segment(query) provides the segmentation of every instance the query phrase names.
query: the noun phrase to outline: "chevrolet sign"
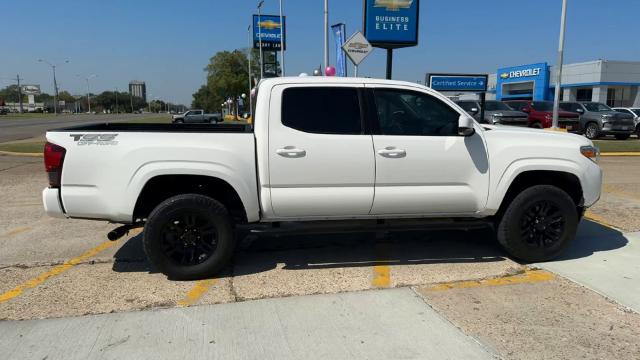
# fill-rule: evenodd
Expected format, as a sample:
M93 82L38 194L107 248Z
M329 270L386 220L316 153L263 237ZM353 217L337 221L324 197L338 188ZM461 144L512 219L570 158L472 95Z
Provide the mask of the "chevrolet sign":
M540 75L542 69L538 67L537 68L533 68L518 70L511 71L500 74L501 79L519 78L524 77L529 77L536 76Z
M378 8L383 7L388 11L397 11L400 9L406 9L410 8L414 0L375 0L374 7Z

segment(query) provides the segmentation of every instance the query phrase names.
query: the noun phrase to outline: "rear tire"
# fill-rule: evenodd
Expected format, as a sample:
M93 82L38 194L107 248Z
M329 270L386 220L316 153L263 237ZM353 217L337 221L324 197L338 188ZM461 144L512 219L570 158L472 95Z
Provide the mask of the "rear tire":
M219 202L209 197L197 194L185 194L169 198L156 207L151 213L145 226L143 242L145 252L150 260L157 269L171 279L180 280L191 280L211 277L224 268L229 262L233 254L236 242L231 219L225 207Z
M537 185L526 189L516 196L508 206L497 227L497 239L504 249L513 257L528 262L538 262L551 260L559 256L571 242L575 236L579 219L575 204L566 192L554 186L548 185Z
M626 140L632 135L628 134L619 134L614 137L618 140Z

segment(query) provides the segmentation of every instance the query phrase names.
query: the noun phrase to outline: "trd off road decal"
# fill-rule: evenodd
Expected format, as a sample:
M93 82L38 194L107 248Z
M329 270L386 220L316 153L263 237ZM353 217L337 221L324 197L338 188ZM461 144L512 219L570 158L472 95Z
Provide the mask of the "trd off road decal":
M117 145L118 141L115 140L118 134L97 134L92 133L88 134L70 134L70 137L72 137L78 146L83 146L96 145L100 146L109 145Z

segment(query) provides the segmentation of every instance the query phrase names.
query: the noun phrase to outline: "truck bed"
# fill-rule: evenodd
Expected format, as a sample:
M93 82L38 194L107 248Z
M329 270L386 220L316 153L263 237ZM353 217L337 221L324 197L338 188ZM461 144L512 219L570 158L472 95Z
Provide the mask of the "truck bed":
M227 132L234 133L251 133L253 129L252 125L248 124L195 124L166 124L160 123L156 124L152 123L98 123L94 124L84 125L47 130L50 132L58 132L79 131L96 132L101 131L111 132L115 131L122 132L188 132L223 133Z
M99 124L76 126L48 131L46 137L48 142L58 145L66 149L58 198L66 216L77 218L100 219L130 224L138 196L149 180L159 176L186 175L214 177L225 181L233 187L244 202L251 205L247 210L251 219L258 219L258 208L255 151L255 138L250 125L238 124L156 124L105 123Z

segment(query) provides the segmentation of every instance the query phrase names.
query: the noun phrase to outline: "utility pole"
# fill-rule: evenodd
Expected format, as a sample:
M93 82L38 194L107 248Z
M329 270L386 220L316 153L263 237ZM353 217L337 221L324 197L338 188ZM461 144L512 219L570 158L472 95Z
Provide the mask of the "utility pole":
M58 89L56 77L56 67L57 65L51 63L45 60L41 59L37 61L42 62L43 62L49 65L52 69L53 74L54 92L54 112L57 116L58 110L57 111L58 102ZM64 64L65 63L69 63L69 60L65 60Z
M328 0L324 0L324 56L324 63L325 71L327 70L326 69L329 65L329 23L328 8L329 4Z
M555 83L555 91L554 98L553 113L552 128L557 130L559 122L559 102L561 87L561 81L563 62L563 56L565 33L566 22L567 0L563 0L562 5L561 22L559 39L557 67Z
M264 0L261 0L258 4L258 22L259 42L260 64L260 80L262 80L264 76L264 72L263 51L262 41L261 30L261 9L264 2Z
M280 41L281 63L281 76L284 77L285 75L285 58L284 54L285 46L284 48L285 38L285 25L283 15L283 9L282 0L279 1L280 23L280 34L281 36Z
M118 113L118 90L116 87L115 92L115 111L117 115Z
M20 113L23 113L23 99L20 82L20 77L18 73L16 77L18 90L19 105Z

